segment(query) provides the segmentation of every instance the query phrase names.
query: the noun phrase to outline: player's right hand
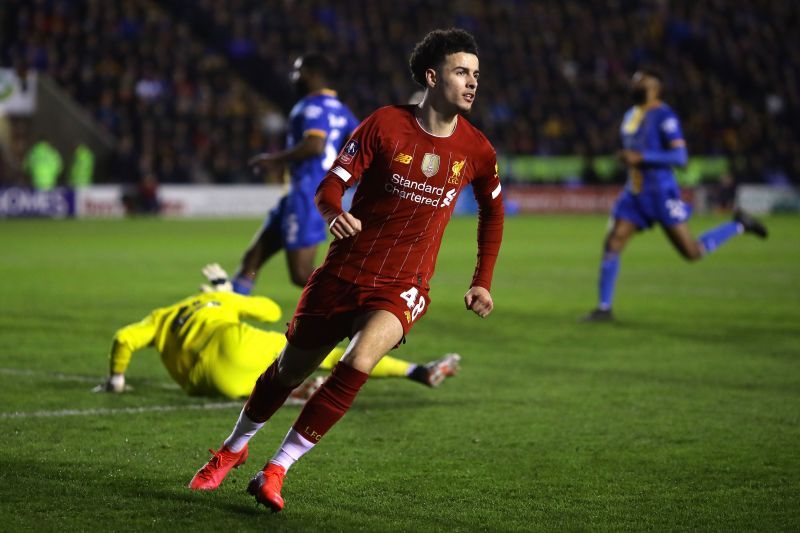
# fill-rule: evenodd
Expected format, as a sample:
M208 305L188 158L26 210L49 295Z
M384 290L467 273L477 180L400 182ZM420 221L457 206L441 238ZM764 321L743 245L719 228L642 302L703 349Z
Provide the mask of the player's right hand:
M254 170L264 169L275 163L275 160L272 154L262 153L255 156L248 160L248 166L252 167Z
M617 151L617 157L624 165L629 166L636 166L641 164L643 158L642 153L638 151L627 149Z
M92 392L106 392L121 393L130 390L130 387L126 387L124 374L111 374L106 382L99 385L92 389Z
M330 223L329 228L332 235L337 239L342 239L354 236L360 232L362 228L361 221L346 211L339 215Z

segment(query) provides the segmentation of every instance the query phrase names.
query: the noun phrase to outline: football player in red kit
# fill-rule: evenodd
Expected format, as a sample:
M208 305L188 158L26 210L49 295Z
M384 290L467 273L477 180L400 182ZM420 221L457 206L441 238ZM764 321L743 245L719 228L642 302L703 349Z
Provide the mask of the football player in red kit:
M430 306L429 286L443 234L461 190L470 183L479 206L477 266L464 300L466 308L484 318L494 309L489 289L502 237L503 205L495 151L484 135L464 118L473 106L478 86L479 64L475 39L463 29L434 30L416 45L409 62L414 80L426 90L419 105L386 106L373 113L356 130L317 189L316 203L335 238L321 267L316 270L305 287L287 333L288 342L281 356L260 376L230 436L189 484L194 489L215 489L232 467L241 464L247 452L247 442L284 402L289 393L309 375L337 343L348 336L351 340L342 358L316 393L310 398L274 456L250 482L247 492L276 512L284 507L281 489L286 470L313 447L346 412L382 355L401 342ZM350 212L342 210L342 197L346 189L358 184Z

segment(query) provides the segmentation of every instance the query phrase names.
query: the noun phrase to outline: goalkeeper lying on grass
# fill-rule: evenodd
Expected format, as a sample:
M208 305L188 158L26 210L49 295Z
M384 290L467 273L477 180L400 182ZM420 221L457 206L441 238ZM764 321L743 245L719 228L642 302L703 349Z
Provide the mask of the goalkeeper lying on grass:
M234 293L225 271L217 263L205 266L203 272L211 284L201 286L203 292L166 307L156 309L141 321L125 326L116 332L110 354L110 375L105 383L96 387L94 391L122 392L126 390L125 375L133 352L151 346L156 348L167 371L187 394L239 398L249 396L257 378L279 355L286 342L284 334L260 329L241 322L244 318L267 322L278 322L282 311L274 300L259 296L245 296ZM460 355L448 354L438 360L421 365L385 356L372 372L374 377L405 377L431 387L439 386L446 377L455 375L459 367ZM321 378L312 378L296 389L291 399L303 401L319 386ZM343 348L335 348L321 364L321 368L331 369L343 355Z

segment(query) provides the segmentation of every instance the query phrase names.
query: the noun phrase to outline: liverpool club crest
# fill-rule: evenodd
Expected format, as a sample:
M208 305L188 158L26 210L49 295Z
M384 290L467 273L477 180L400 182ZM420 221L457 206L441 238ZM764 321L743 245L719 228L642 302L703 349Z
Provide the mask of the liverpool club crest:
M466 162L466 158L462 161L458 161L453 164L451 170L451 174L448 180L448 184L458 185L460 181L460 177L464 166Z

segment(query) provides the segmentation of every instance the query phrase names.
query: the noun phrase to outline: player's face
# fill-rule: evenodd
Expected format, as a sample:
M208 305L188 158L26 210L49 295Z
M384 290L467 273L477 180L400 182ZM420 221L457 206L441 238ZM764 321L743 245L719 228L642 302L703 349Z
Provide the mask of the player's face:
M631 79L630 88L631 99L635 105L643 105L654 100L658 99L659 95L660 85L658 79L640 72L636 72Z
M440 78L437 82L436 87L446 102L456 107L459 112L468 113L471 109L475 99L477 91L479 74L479 61L476 55L463 52L447 55L438 73Z

